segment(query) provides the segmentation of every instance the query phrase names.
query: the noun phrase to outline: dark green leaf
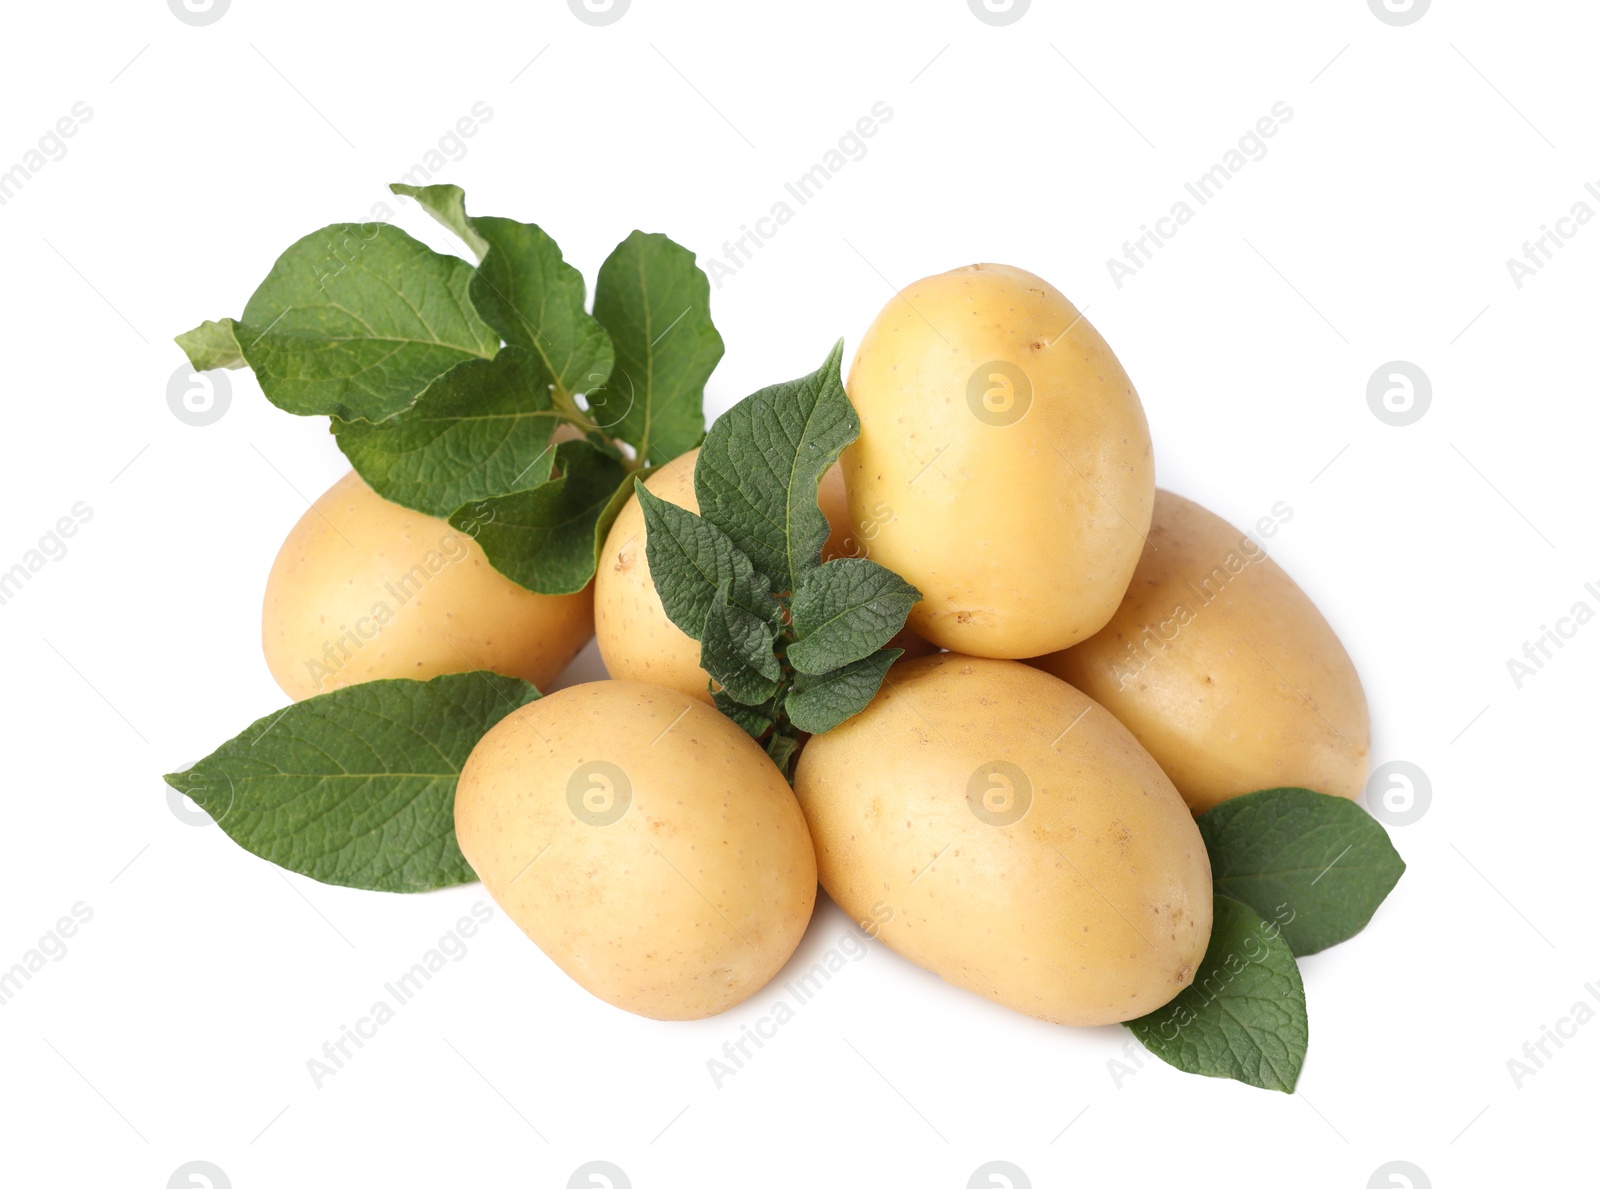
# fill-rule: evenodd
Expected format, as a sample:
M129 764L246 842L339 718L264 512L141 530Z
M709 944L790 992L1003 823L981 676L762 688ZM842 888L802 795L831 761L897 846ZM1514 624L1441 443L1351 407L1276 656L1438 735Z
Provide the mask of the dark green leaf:
M770 758L787 779L791 774L791 763L799 747L798 741L790 735L774 735L767 741L766 748Z
M452 184L441 184L420 186L396 183L390 185L390 192L415 199L435 219L458 236L472 251L476 259L481 260L489 249L488 242L474 230L465 209L464 192L460 187Z
M1167 1005L1126 1025L1151 1052L1182 1071L1214 1077L1229 1078L1259 1087L1292 1093L1306 1053L1308 1027L1303 987L1293 953L1275 925L1265 920L1250 907L1218 894L1214 899L1214 923L1210 944L1192 984Z
M427 682L400 679L366 682L313 697L260 720L188 770L166 776L166 782L198 803L237 844L277 865L327 883L374 890L414 892L469 882L476 878L458 849L453 825L456 780L467 757L482 735L505 715L540 696L526 681L484 672L444 675Z
M866 559L838 559L803 573L791 599L792 628L798 640L787 649L788 660L798 671L819 675L852 663L880 649L903 628L910 609L921 599L921 592L885 567Z
M474 537L496 569L527 589L544 594L565 594L581 590L593 576L595 564L594 541L596 522L625 473L621 460L586 441L568 441L556 447L556 467L560 475L540 486L461 506L449 518L450 524Z
M613 251L599 269L593 315L607 330L615 347L615 365L603 389L589 392L590 413L598 425L637 448L638 457L653 464L663 463L695 447L704 435L703 393L706 381L723 355L724 345L710 318L708 278L696 265L693 254L664 235L635 231Z
M411 408L384 422L335 422L333 428L341 448L365 481L383 498L429 515L445 518L464 504L540 485L548 478L554 458L549 439L564 417L552 407L549 376L536 354L508 345L494 359L465 362L433 383Z
M731 719L753 738L759 740L774 726L774 720L770 713L771 706L755 707L747 706L735 700L721 691L715 691L712 695L714 703L719 711Z
M486 320L510 343L538 353L555 381L557 406L567 403L573 394L591 392L603 384L612 369L613 349L605 330L585 310L586 291L582 274L564 261L556 243L538 226L495 217L472 218L471 225L490 246L471 282L471 298Z
M236 328L237 341L269 400L287 411L306 415L327 414L346 420L381 420L407 408L430 383L466 359L494 357L500 346L497 334L478 314L467 294L474 269L461 259L436 253L393 225L375 224L335 224L303 238L284 252L252 296Z
M864 709L876 694L890 666L902 653L901 648L879 650L864 658L820 676L797 673L785 703L788 719L799 729L815 735L832 729Z
M735 405L712 426L698 459L694 480L701 514L726 532L779 593L796 591L804 574L818 563L830 526L818 506L818 485L824 472L859 434L859 421L839 379L842 343L836 344L824 365L809 376L760 390Z
M1258 791L1225 801L1199 817L1197 823L1209 851L1216 890L1279 922L1283 936L1297 956L1314 953L1347 939L1363 929L1406 868L1383 827L1353 801L1294 787Z
M731 602L773 623L780 614L779 604L770 596L770 588L726 534L704 519L650 493L640 481L635 484L647 530L647 556L650 572L668 617L685 633L699 640L719 588L729 585Z
M195 371L206 371L220 368L235 369L245 367L245 362L236 339L236 324L233 319L224 319L204 322L195 328L177 336L174 341L183 349Z
M777 691L782 669L773 651L774 629L770 623L728 601L731 582L724 582L719 588L708 611L702 634L701 667L722 686L728 696L748 706L758 706L771 698Z

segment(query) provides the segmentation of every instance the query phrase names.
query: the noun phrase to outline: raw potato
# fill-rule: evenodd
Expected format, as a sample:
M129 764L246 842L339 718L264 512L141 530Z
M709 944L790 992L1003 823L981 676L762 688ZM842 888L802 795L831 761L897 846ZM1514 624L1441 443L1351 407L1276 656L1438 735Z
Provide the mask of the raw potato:
M478 544L443 521L385 501L352 472L331 487L295 525L280 550L268 578L262 616L263 651L274 679L296 701L339 687L380 678L428 678L481 668L524 678L544 690L594 633L592 588L569 595L549 596L527 591L493 569Z
M839 905L890 948L954 984L1046 1021L1091 1026L1132 1019L1164 1005L1190 983L1209 940L1212 912L1211 872L1199 831L1176 790L1154 761L1107 711L1070 686L1022 663L945 654L895 664L879 694L863 713L805 745L794 785L815 839L821 884Z
M1252 539L1190 500L1160 490L1146 548L1123 604L1100 634L1071 649L1034 662L1093 696L1125 724L1165 769L1196 814L1232 797L1265 788L1296 786L1349 798L1358 797L1368 777L1370 728L1366 699L1354 666L1333 630L1300 588Z
M461 850L497 903L558 966L594 995L625 1010L656 1019L699 1019L731 1008L765 985L793 953L810 919L816 894L816 866L810 836L791 789L760 747L723 715L680 692L640 682L604 681L571 687L513 712L483 737L468 759L458 785L454 821Z
M911 613L909 626L936 645L967 654L1013 658L1037 656L1085 640L1110 620L1128 584L1149 522L1155 484L1147 420L1130 380L1104 340L1063 295L1032 273L1003 265L977 264L921 280L890 301L867 331L851 368L847 391L862 421L861 437L842 457L853 523L878 525L871 556L922 590L925 597Z
M600 652L608 674L613 678L649 682L677 689L710 705L709 676L699 665L700 644L682 631L667 617L649 572L643 512L635 495L627 501L610 530L599 561L595 586L595 629ZM824 561L839 556L867 556L870 551L850 533L842 478L837 465L825 473L819 488L819 505L830 522L831 533L823 553ZM658 468L645 483L653 495L693 512L699 511L692 475L699 452L697 448ZM907 630L890 643L912 655L923 655L934 648Z

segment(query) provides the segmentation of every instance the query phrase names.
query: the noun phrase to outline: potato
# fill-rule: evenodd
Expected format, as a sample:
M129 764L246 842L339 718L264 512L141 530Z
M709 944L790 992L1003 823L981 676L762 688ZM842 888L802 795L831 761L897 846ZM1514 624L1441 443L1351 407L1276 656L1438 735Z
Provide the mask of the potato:
M383 678L427 678L482 668L526 679L542 689L552 682L593 634L592 589L550 597L526 590L494 570L477 543L445 522L383 500L352 471L327 491L290 531L269 573L262 615L263 648L270 672L284 691L296 700L359 682Z
M724 716L679 691L638 682L602 681L568 688L515 711L488 732L469 756L458 784L454 821L461 850L496 902L560 968L597 997L626 1010L656 1019L698 1019L731 1008L765 985L793 953L811 917L816 893L816 866L810 837L790 787L761 748Z
M842 456L852 522L875 525L872 556L924 592L909 625L927 640L954 651L991 657L1026 658L1069 646L1091 636L1109 620L1127 587L1152 513L1154 471L1148 426L1135 389L1108 345L1062 294L1028 271L980 263L918 281L891 300L866 332L851 367L847 390L862 422L861 436Z
M1146 547L1125 600L1109 624L1089 641L1034 662L1093 696L1122 721L1159 762L1197 815L1231 797L1270 787L1298 786L1349 798L1358 796L1367 781L1370 739L1368 709L1358 674L1335 633L1302 590L1252 539L1194 502L1160 490Z
M805 744L794 785L814 838L822 886L843 909L892 949L953 983L1017 1010L1055 1023L1093 1026L1131 1019L1162 1006L1191 982L1209 940L1212 916L1211 867L1198 829L1172 784L1126 729L1090 697L1021 662L943 654L895 664L877 697L860 715Z
M699 665L700 644L682 631L667 617L649 572L646 549L647 533L642 510L635 495L627 501L609 532L598 566L595 588L595 628L600 652L608 674L615 679L646 681L679 690L710 705L709 676ZM825 473L819 488L819 505L830 522L831 533L823 554L825 561L838 556L866 556L867 550L851 535L842 479L837 465ZM657 497L696 513L699 509L692 476L699 453L697 448L656 469L644 485ZM908 654L923 655L934 648L908 631L894 638L893 646L905 648Z
M710 705L709 677L699 665L700 645L669 620L650 575L646 551L647 533L642 509L636 494L628 499L610 530L599 559L595 583L595 634L606 672L614 679L647 682L678 690ZM694 466L699 453L697 448L657 468L644 483L654 496L697 513L698 503L693 484Z

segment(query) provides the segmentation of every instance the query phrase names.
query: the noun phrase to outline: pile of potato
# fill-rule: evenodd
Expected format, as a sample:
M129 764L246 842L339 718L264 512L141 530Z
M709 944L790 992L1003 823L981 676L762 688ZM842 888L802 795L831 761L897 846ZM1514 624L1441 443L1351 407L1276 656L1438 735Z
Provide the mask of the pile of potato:
M547 687L593 634L612 680L568 687L508 715L478 743L457 786L456 827L461 850L500 906L575 981L611 1004L657 1019L693 1019L728 1009L766 985L793 953L813 913L817 884L882 943L955 984L1043 1020L1083 1026L1130 1020L1164 1005L1193 980L1213 924L1210 864L1192 815L1255 789L1295 785L1355 798L1367 779L1369 727L1364 694L1348 655L1317 609L1251 537L1183 497L1156 490L1149 427L1134 387L1106 342L1056 289L1020 268L977 264L918 281L889 303L863 337L846 384L863 429L818 491L833 531L825 557L870 556L923 591L897 646L907 649L866 711L804 744L791 788L760 746L714 708L696 644L668 620L650 576L643 515L634 496L611 527L593 586L574 596L538 596L498 574L469 535L378 498L352 473L321 498L285 541L268 582L262 637L272 674L293 698L360 681L492 669ZM694 451L651 473L646 484L658 497L695 510Z

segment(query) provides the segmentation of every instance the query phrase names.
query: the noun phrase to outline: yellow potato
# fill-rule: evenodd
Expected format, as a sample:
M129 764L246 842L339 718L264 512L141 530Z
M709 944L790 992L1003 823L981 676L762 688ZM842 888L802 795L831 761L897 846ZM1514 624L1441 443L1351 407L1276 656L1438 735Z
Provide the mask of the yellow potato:
M1176 790L1154 761L1107 711L1077 690L1025 664L947 653L897 664L866 711L805 744L794 785L814 837L822 886L844 910L892 949L953 983L1021 1012L1056 1023L1093 1026L1136 1018L1165 1004L1190 983L1209 940L1212 915L1211 872L1200 833Z
M544 689L593 635L592 589L550 597L525 590L492 568L478 543L443 521L383 500L352 471L321 496L289 533L268 577L262 617L263 650L271 673L283 690L296 700L355 683L382 678L430 678L447 673L486 669L523 678Z
M700 645L669 620L650 575L646 552L647 526L636 494L628 499L611 527L599 559L595 583L595 634L606 672L614 679L646 682L674 689L710 704L709 677L699 665ZM694 466L699 453L697 448L657 468L644 483L654 496L696 513L699 509L693 483Z
M852 522L874 524L873 557L924 592L908 626L936 645L973 655L1022 659L1069 646L1099 631L1116 609L1138 559L1153 500L1154 476L1149 430L1137 394L1110 347L1062 294L1031 273L1004 265L978 264L917 281L890 301L865 334L849 373L848 392L862 422L861 437L842 456Z
M635 495L627 501L609 532L598 567L595 585L595 633L607 674L616 679L644 681L679 690L710 705L709 676L699 665L700 645L669 620L649 573L646 549L647 533L642 510ZM866 556L870 554L851 532L838 465L826 472L819 487L819 505L830 522L831 533L823 554L825 561L840 556ZM653 495L693 512L700 511L692 477L699 453L697 448L658 468L644 483ZM907 630L890 643L918 656L934 649Z
M1190 500L1160 490L1146 548L1122 606L1100 634L1073 648L1033 662L1083 690L1116 715L1158 760L1196 814L1232 797L1269 787L1298 786L1349 798L1358 797L1368 778L1370 735L1368 709L1358 674L1335 633L1306 595L1253 539Z
M793 793L763 750L728 719L679 691L637 682L603 681L568 688L513 712L486 734L470 755L459 781L454 810L460 849L497 903L556 964L592 994L625 1010L658 1019L698 1019L731 1008L765 985L793 953L810 919L817 889L812 843Z

